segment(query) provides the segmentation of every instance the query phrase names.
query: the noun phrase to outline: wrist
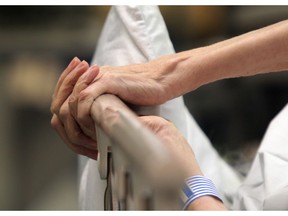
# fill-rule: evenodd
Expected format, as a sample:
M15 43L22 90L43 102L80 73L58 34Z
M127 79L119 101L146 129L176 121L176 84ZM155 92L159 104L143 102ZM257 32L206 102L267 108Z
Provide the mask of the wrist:
M210 210L217 209L222 209L224 210L225 208L219 195L215 186L211 180L203 176L199 175L195 176L192 176L186 179L181 192L181 200L183 208L184 209L201 210L208 209L206 210L212 209ZM208 201L208 203L206 202L204 201Z
M178 53L162 57L161 60L162 62L161 67L159 75L159 81L164 87L165 91L168 95L169 99L172 99L182 95L190 91L191 87L193 88L193 82L191 86L191 82L187 82L187 79L190 71L189 66L188 64L187 66L187 60L189 60L190 56L189 57L189 52L180 52L182 53Z
M171 89L174 89L174 97L180 96L192 91L205 84L211 82L212 76L208 74L212 71L207 67L208 65L209 58L207 58L208 53L211 52L210 46L203 47L197 48L187 51L182 52L175 54L175 57L171 61L171 65L173 65L173 70L172 75L175 75L172 79L172 85L173 85Z
M203 196L201 197L200 197L188 205L186 209L189 210L197 210L201 211L202 210L206 211L209 210L219 210L223 211L228 209L224 206L223 202L219 200L219 199L212 196Z

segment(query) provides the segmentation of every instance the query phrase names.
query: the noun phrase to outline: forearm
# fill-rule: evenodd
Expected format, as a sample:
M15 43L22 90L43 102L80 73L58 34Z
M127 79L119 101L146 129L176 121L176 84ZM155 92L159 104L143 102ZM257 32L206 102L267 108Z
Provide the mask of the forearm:
M178 53L165 58L169 59L173 71L171 77L167 76L171 80L165 81L172 84L169 87L173 89L174 93L173 97L187 93L205 84L222 79L229 78L255 75L261 73L280 71L288 69L288 60L287 56L288 52L288 21L284 21L273 25L254 31L208 46Z
M203 60L208 62L203 65L206 65L200 73L207 71L214 81L219 79L243 76L249 76L261 73L280 71L284 70L288 68L288 61L287 57L288 51L288 22L285 21L268 27L245 34L229 40L211 46L206 49L209 50ZM204 83L205 85L205 78Z
M216 198L212 196L204 196L202 197L201 197L192 202L187 208L187 210L205 210L203 211L211 210L215 211L216 210L220 210L222 211L227 210L227 209L221 201Z

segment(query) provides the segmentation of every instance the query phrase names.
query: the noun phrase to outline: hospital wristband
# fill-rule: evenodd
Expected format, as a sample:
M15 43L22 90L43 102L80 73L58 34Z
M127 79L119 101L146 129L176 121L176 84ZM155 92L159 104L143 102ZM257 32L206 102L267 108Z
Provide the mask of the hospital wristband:
M203 176L198 175L186 178L184 186L182 188L180 198L181 196L181 203L184 211L188 206L188 205L198 198L204 196L213 196L220 200L222 202L223 202L220 197L217 191L215 186L211 180Z

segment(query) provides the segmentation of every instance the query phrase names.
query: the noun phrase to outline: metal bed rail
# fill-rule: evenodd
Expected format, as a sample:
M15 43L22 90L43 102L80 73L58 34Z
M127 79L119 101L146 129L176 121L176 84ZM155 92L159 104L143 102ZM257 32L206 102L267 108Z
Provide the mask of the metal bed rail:
M181 167L165 147L163 143L147 128L142 124L135 113L116 96L108 94L105 94L98 97L94 102L91 108L91 115L95 123L97 136L97 140L99 152L98 157L98 169L102 179L107 179L107 186L105 196L105 210L179 210L179 191L182 181L182 171Z

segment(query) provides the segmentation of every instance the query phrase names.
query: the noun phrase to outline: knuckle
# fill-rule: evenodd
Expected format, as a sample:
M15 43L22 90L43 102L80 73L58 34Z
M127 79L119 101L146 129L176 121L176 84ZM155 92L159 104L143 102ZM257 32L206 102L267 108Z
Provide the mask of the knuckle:
M62 106L59 111L59 115L60 119L67 119L67 118L69 115L69 110L67 106Z
M77 101L77 100L74 96L70 96L72 97L69 97L68 102L69 105L72 105L76 103Z
M59 109L59 106L57 100L54 100L51 105L50 108L51 113L57 113Z
M53 104L52 106L51 104L50 109L51 114L52 113L56 113L56 110Z
M52 115L54 116L52 117L50 123L52 127L52 128L56 129L58 127L59 123L59 121L58 121L56 116Z
M87 88L88 86L87 82L85 81L87 80L82 80L80 81L75 85L74 90L75 88L75 93L76 95L80 93L78 92L80 92Z
M52 102L52 103L50 107L51 112L57 114L61 108L63 104L64 98L59 98L61 97L57 98Z
M72 88L75 84L75 80L71 79L69 79L65 80L65 84L64 82L66 89L65 87L65 92L66 90L70 90L70 88Z
M79 95L79 101L82 101L91 100L91 98L93 98L90 91L86 90L84 90L80 92Z

